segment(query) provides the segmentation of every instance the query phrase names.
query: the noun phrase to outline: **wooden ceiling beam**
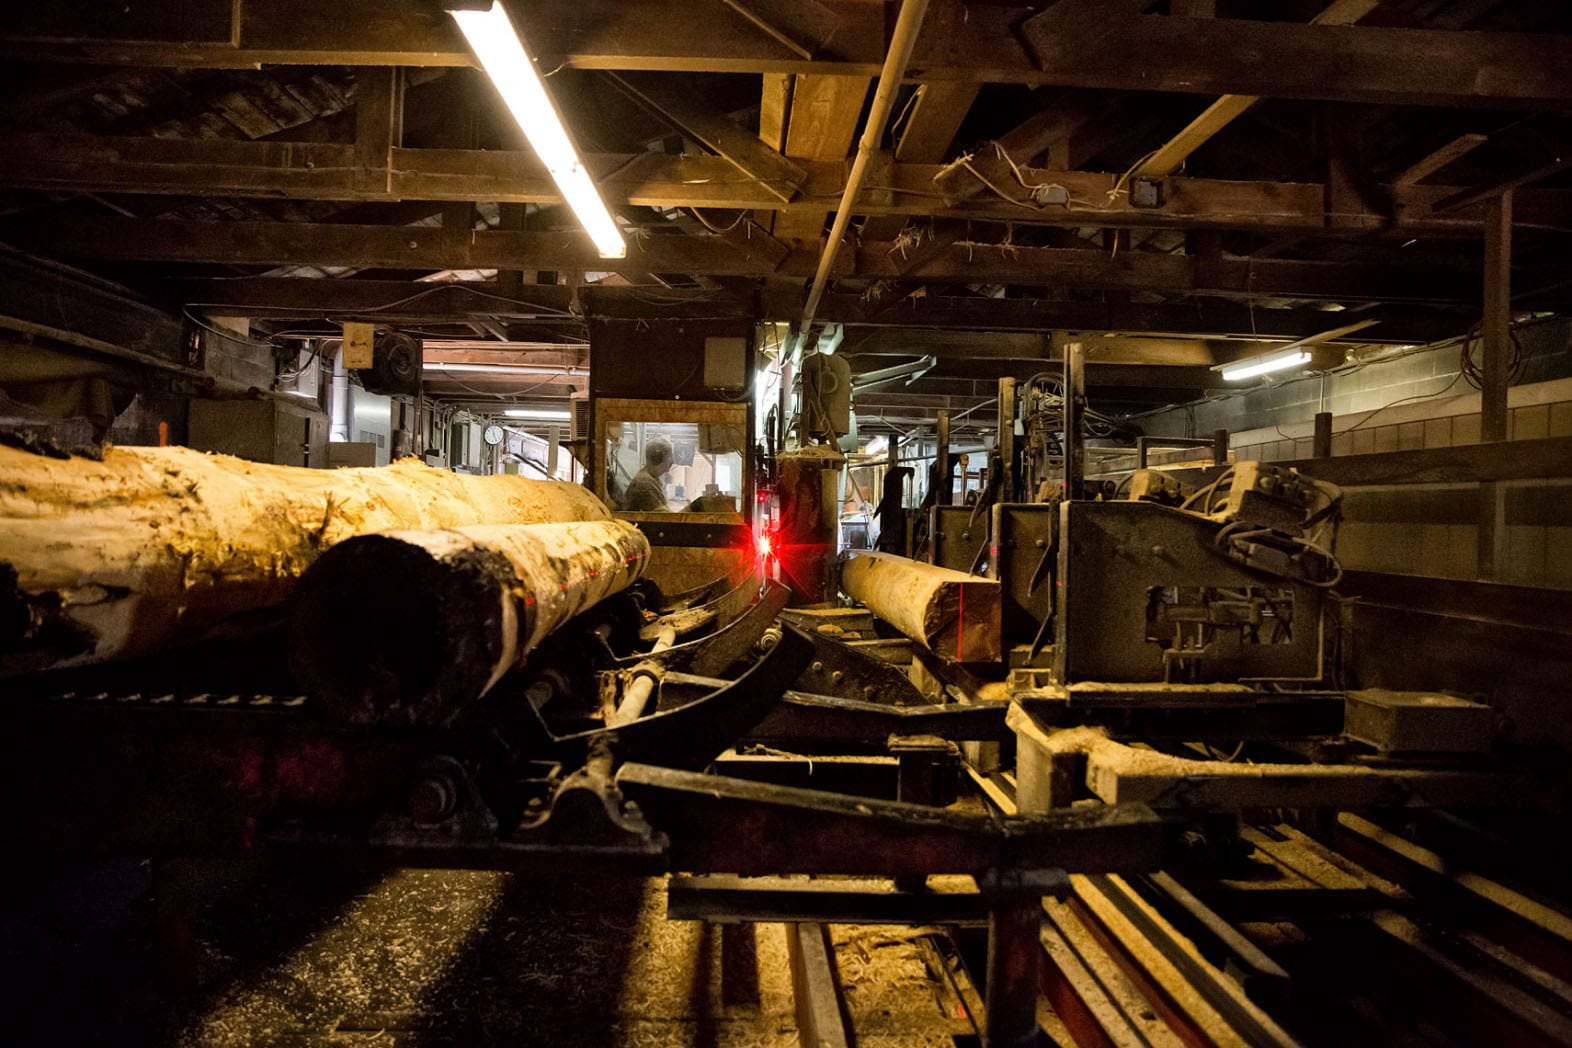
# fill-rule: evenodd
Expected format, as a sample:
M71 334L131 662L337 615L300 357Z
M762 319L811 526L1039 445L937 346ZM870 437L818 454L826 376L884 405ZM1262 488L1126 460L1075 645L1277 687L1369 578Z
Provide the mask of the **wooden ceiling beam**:
M1336 101L1429 105L1523 106L1572 103L1572 82L1558 71L1572 67L1572 38L1562 35L1380 27L1310 26L1226 18L1190 18L1139 14L1139 4L1090 2L1096 21L1078 24L1064 1L1031 18L1018 6L935 0L911 64L912 79L1013 83L1212 95L1241 94ZM147 39L105 27L98 0L58 0L50 5L17 5L0 19L0 56L11 60L183 67L256 68L267 64L469 66L474 62L454 26L425 0L349 0L308 6L295 0L239 0L221 5L235 14L233 33L201 39ZM591 69L875 76L884 55L886 5L849 0L815 0L823 18L780 28L805 36L793 47L731 6L666 0L553 0L516 7L514 14L543 65ZM758 0L738 0L753 10Z
M1132 169L1136 175L1151 177L1167 176L1179 170L1193 153L1260 100L1259 96L1228 94L1212 103L1188 125ZM1383 0L1333 0L1312 20L1311 25L1353 25L1379 5Z
M142 138L20 133L0 140L0 185L81 193L132 193L338 200L421 200L551 204L561 202L555 186L530 152L502 150L389 148L385 182L363 167L364 152L354 145ZM948 207L935 207L935 179L945 170L934 164L890 163L880 169L877 186L864 193L857 210L866 215L917 215L1067 227L1214 228L1279 233L1323 234L1329 226L1324 187L1314 183L1236 182L1176 177L1165 180L1162 205L1136 209L1126 197L1108 198L1119 176L1107 173L1021 169L1028 184L1051 183L1064 189L1065 203L1039 203L1014 180ZM610 204L776 211L808 217L800 237L817 238L825 204L839 193L845 173L840 162L796 160L809 177L790 203L721 157L638 154L586 154L585 161ZM1481 236L1482 210L1455 206L1438 213L1435 204L1466 189L1410 184L1379 195L1394 202L1392 215L1370 213L1363 225L1380 226L1392 235ZM1572 191L1545 188L1519 193L1519 222L1559 227L1572 223Z
M27 250L64 258L267 265L303 264L426 269L535 269L742 276L810 276L816 268L818 245L799 242L776 269L718 236L659 235L631 238L626 259L601 259L586 236L576 232L536 232L291 223L146 220L107 216L55 218L12 230L11 241ZM1464 303L1476 301L1479 273L1474 267L1419 265L1409 267L1226 257L1202 266L1194 257L1132 250L1113 257L1100 250L1025 247L958 242L904 274L899 271L893 244L864 244L838 264L835 277L882 280L904 277L921 282L989 282L1032 287L1069 287L1263 298L1276 297L1356 302ZM1547 288L1562 288L1559 295L1572 295L1572 267L1524 265L1515 276L1525 295Z
M1191 18L1144 14L1142 0L1063 0L1017 27L1039 68L1046 73L1062 72L1080 86L1117 90L1171 91L1214 94L1404 104L1491 106L1567 105L1569 89L1558 70L1572 67L1572 35L1469 32L1418 28L1291 23L1222 18Z
M785 130L785 154L789 157L843 166L852 144L871 80L867 77L811 74L794 77L790 98L790 107ZM819 239L823 234L827 212L822 202L811 208L776 215L773 226L774 235L781 238Z
M693 94L677 78L647 73L611 73L610 78L628 94L677 129L731 162L782 202L791 200L808 175L802 168Z
M1394 184L1404 186L1419 183L1485 143L1488 139L1487 135L1472 133L1460 135L1430 153L1410 166L1394 179Z
M1183 303L1153 304L945 295L925 292L880 300L857 294L827 294L823 300L824 320L858 328L919 328L1035 332L1049 330L1296 339L1320 333L1347 315L1316 309L1275 309L1204 298ZM154 288L158 300L202 309L213 315L289 320L370 316L391 322L462 321L473 317L577 325L583 318L571 312L574 289L564 285L529 285L507 292L494 282L431 282L263 277L161 280ZM1383 307L1358 314L1381 322L1360 335L1360 341L1397 344L1426 343L1457 335L1472 322L1472 315L1409 307ZM802 289L766 288L755 297L748 289L729 297L747 315L790 318L801 314ZM586 309L597 310L618 297L618 289L597 287L589 289ZM713 292L688 295L705 315L716 311ZM662 312L679 308L664 294Z
M159 284L156 289L159 299L202 310L214 316L241 316L262 319L364 318L372 316L392 322L487 317L496 319L581 323L583 319L572 312L574 289L566 285L524 285L507 291L494 282L436 282L272 277L242 277L234 278L171 280Z
M944 160L979 91L979 85L965 82L932 82L919 85L909 103L911 110L900 130L894 149L894 160L899 163L937 164ZM874 216L867 220L861 230L862 238L870 240L894 240L906 223L906 216Z

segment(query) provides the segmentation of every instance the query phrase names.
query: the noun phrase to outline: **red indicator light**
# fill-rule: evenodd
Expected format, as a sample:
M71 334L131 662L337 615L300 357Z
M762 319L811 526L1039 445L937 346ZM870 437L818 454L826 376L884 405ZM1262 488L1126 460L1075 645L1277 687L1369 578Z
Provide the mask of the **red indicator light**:
M771 536L767 533L761 533L758 538L757 543L758 554L762 559L767 559L771 556L772 550L772 543Z

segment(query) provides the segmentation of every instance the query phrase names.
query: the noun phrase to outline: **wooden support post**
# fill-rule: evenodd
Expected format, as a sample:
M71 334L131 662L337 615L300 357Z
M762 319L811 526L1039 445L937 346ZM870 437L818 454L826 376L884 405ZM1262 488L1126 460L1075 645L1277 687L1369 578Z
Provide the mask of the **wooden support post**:
M1054 742L1051 734L1019 705L1013 703L1007 711L1006 722L1016 736L1016 803L1020 814L1044 814L1059 808L1068 808L1076 798L1077 783L1084 780L1085 756L1072 747L1061 747Z
M994 901L989 913L985 1011L986 1021L985 1043L992 1048L1037 1045L1038 1039L1037 1004L1041 950L1040 940L1043 912L1040 892L1010 891Z
M1064 495L1066 501L1078 498L1084 473L1082 430L1082 416L1085 400L1084 371L1084 346L1079 340L1066 344L1064 351L1063 410Z
M1506 441L1509 433L1508 385L1511 350L1511 253L1513 194L1510 190L1489 201L1485 226L1485 277L1482 327L1481 442ZM1504 517L1505 489L1497 482L1482 483L1478 499L1477 552L1478 577L1483 580L1497 579L1501 571L1506 534Z
M952 464L950 454L950 411L940 410L937 417L937 430L935 460L936 474L935 505L946 506L953 504L953 490L951 480Z
M498 229L509 231L523 231L526 220L525 204L502 202L498 204L499 216ZM498 288L503 295L519 294L524 284L524 273L518 269L499 269L497 276Z
M404 108L404 85L403 70L396 67L365 67L357 71L356 100L356 125L354 151L357 189L376 194L391 193L393 175L391 162L392 150L402 147Z
M1483 352L1481 398L1481 442L1506 440L1508 436L1507 386L1511 349L1511 254L1513 193L1509 191L1490 201L1485 227L1485 274L1482 330Z
M1015 481L1015 433L1017 380L1011 376L999 379L998 393L996 446L1002 471L1002 484L997 499L1002 502L1011 502L1016 500Z
M1329 412L1318 412L1314 417L1314 428L1312 458L1329 458L1332 454L1332 425L1333 415Z

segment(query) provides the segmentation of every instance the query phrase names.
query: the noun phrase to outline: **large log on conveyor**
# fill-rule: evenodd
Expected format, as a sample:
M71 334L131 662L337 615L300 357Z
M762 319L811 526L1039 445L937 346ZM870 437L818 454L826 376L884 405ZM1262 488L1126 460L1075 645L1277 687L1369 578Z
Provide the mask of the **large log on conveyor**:
M290 650L296 677L333 717L356 724L441 724L483 695L557 627L637 580L645 570L651 547L641 531L624 521L580 523L470 527L447 530L398 532L353 538L328 551L303 577L294 598Z
M894 555L874 552L849 553L841 565L842 590L890 625L945 659L962 662L994 661L1001 657L1001 598L999 582Z
M0 446L0 675L95 662L140 654L200 636L235 615L283 603L301 574L328 548L348 538L378 531L608 519L610 514L596 496L575 485L509 476L462 476L407 460L382 468L323 470L262 464L180 448L108 448L100 459L56 457Z

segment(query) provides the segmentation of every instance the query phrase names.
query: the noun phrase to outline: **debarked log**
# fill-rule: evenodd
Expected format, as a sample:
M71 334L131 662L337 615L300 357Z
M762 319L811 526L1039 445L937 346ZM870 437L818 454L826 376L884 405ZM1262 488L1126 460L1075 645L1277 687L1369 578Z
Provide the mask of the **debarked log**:
M201 637L216 625L243 613L284 603L299 577L322 551L351 536L389 530L607 519L610 513L595 496L577 485L507 476L461 476L407 459L387 467L329 470L269 465L181 448L107 448L101 459L55 457L0 446L0 676L137 655Z
M557 524L471 527L436 531L407 531L351 538L324 554L300 580L291 615L291 664L298 679L333 718L355 724L440 724L476 701L557 627L640 578L651 551L646 537L632 524L608 521Z
M849 553L841 564L841 581L844 592L901 632L947 660L963 662L995 661L1001 657L1001 599L999 582L893 555L873 552Z

